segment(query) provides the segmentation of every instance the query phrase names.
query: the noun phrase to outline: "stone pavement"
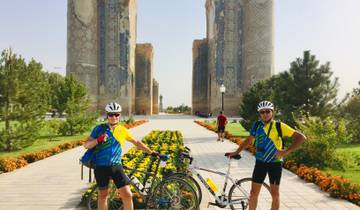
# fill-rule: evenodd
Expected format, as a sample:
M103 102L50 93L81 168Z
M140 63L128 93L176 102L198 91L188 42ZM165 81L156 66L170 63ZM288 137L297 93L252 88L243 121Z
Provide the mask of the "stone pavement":
M73 209L79 204L82 192L87 188L87 170L85 170L85 176L83 181L80 180L80 168L78 160L85 150L81 147L73 149L51 157L31 164L24 168L0 175L0 210L40 210ZM216 142L216 134L192 122L195 118L183 116L160 116L151 117L149 122L131 130L135 137L140 139L153 129L160 129L179 130L183 133L186 145L190 147L197 164L202 167L221 171L225 171L227 162L223 155L225 152L234 150L237 146L229 141L221 142ZM321 209L325 210L332 209L342 210L350 209L359 210L360 208L349 202L332 198L326 193L320 191L316 185L312 184L306 183L290 172L284 169L281 187L281 209ZM250 176L252 172L254 161L252 156L248 153L244 152L243 157L240 161L233 161L231 171L232 176L240 178ZM200 209L219 209L212 206L207 208L207 203L211 201L210 196L204 188L203 191L203 201ZM211 175L207 173L201 173L205 178L210 177L214 180L218 187L223 185L223 179L215 175ZM128 149L132 146L128 144L125 149Z

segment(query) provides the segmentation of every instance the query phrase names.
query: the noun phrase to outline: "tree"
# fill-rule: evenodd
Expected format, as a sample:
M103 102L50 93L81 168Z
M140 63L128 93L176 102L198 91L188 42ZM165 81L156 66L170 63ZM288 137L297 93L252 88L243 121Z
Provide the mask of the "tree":
M11 49L2 51L0 62L0 104L1 108L0 113L2 119L5 123L5 127L0 130L0 150L4 150L9 151L23 148L32 144L36 139L42 126L44 117L47 109L48 109L48 92L47 94L48 84L42 71L42 65L34 60L31 60L27 65L24 59L12 53Z
M277 77L272 77L272 78L268 80L260 81L255 84L245 93L244 92L242 103L240 106L240 114L243 119L242 125L247 129L251 128L252 123L258 120L257 106L260 101L264 100L273 101L273 92L274 92L271 86L271 85L276 78Z
M360 143L360 120L359 122L360 114L360 88L354 88L351 94L348 94L348 98L347 99L339 109L341 114L339 117L344 117L347 121L347 126L348 130L352 136L352 142L355 143ZM360 81L359 84L360 86Z
M91 113L87 110L89 110L90 102L84 85L75 79L75 77L71 74L65 78L65 81L62 87L62 91L61 93L64 97L64 101L66 101L66 121L61 129L61 133L64 135L72 135L82 133L88 130L92 126L96 119L97 115L96 113Z
M332 73L330 69L330 64L320 65L315 56L310 54L310 51L305 51L303 58L297 58L291 65L289 70L274 76L267 80L258 82L247 91L243 96L243 100L240 109L240 113L244 120L244 126L248 129L253 121L257 120L258 116L256 108L257 103L263 100L271 100L275 105L276 117L292 126L296 125L296 119L306 116L313 116L324 117L332 115L336 98L338 83L337 77L332 81Z
M50 92L49 102L51 109L56 110L62 117L62 115L66 108L66 100L67 96L65 96L64 92L64 88L65 78L61 75L57 73L46 73L46 77L49 84L49 94Z
M288 120L290 124L295 125L294 116L297 118L304 114L308 116L313 116L326 117L332 114L335 105L338 85L338 78L332 79L333 72L331 71L329 62L323 65L319 65L319 62L314 55L310 55L310 51L305 51L302 58L298 58L292 63L288 72L284 72L279 75L279 79L275 86L274 99L284 119Z

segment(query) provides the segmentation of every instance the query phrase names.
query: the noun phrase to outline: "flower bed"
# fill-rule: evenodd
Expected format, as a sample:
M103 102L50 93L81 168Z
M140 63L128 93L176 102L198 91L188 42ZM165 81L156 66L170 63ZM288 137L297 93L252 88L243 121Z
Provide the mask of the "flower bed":
M332 197L345 199L359 206L360 206L360 184L351 184L349 180L339 176L332 176L316 168L308 167L307 166L298 164L291 160L285 160L283 167L291 171L296 174L305 181L310 182L317 184L320 188L322 190L329 193ZM235 143L239 145L243 143L243 141L241 138L232 136L229 132L225 132L226 138ZM216 132L216 127L205 123L201 121L196 121L194 122L212 131ZM254 155L256 151L256 149L253 145L249 145L246 149Z
M50 149L38 152L29 153L15 158L0 158L0 171L5 172L9 172L14 170L25 166L30 163L40 160L70 149L83 145L86 139L84 139L77 141L73 142L69 142L62 144ZM142 124L146 122L145 120L140 120L129 124L123 125L127 128L131 128Z
M185 172L188 166L189 165L180 161L178 157L181 153L185 151L182 134L178 131L171 131L167 130L163 131L158 130L154 130L147 134L143 139L143 143L153 150L158 152L161 154L168 154L170 157L165 167L159 168L159 173L156 175L160 178L168 174L176 172ZM133 168L144 171L150 171L154 172L158 161L159 160L151 161L154 160L151 156L145 154L140 150L135 149L137 148L131 148L122 158L122 164L128 167ZM139 208L143 207L143 203L142 199L140 195L135 192L133 197L135 208ZM83 194L82 198L82 202L86 201L90 193L95 186L94 184ZM145 174L137 172L138 173L133 174L143 183Z

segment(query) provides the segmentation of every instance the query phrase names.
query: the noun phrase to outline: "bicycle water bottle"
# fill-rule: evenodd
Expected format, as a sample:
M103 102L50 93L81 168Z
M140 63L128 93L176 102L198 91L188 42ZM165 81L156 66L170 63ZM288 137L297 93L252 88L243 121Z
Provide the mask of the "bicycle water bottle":
M213 192L217 192L218 190L216 185L211 178L207 178L206 181L209 186Z
M135 186L141 190L142 188L143 190L143 186L144 187L140 181L136 176L132 176L131 179L132 183L133 181L134 186Z

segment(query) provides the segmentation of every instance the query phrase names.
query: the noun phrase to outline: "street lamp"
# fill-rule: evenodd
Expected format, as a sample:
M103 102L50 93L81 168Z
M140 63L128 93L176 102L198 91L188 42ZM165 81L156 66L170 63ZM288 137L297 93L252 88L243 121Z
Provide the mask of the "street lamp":
M224 94L226 90L226 88L223 83L220 87L220 91L222 95L222 100L221 98L222 103L221 101L222 106L221 104L221 110L224 111Z

